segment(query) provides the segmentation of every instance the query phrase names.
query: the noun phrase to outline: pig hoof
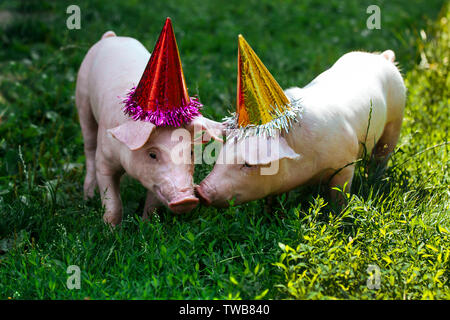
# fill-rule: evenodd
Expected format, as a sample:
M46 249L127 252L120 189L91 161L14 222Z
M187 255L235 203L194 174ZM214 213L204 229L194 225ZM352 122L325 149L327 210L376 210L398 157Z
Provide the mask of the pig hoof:
M113 214L108 212L103 215L103 219L105 223L110 225L114 227L120 224L122 220L122 215Z
M85 190L84 193L84 200L86 201L92 199L94 196L94 189L90 189L92 190Z
M86 178L85 181L83 190L84 192L84 199L87 200L92 199L94 196L94 194L97 184L95 179L90 179Z
M159 212L158 207L153 207L155 208L149 208L145 209L142 216L142 220L143 222L150 221L152 217L157 217L159 220Z

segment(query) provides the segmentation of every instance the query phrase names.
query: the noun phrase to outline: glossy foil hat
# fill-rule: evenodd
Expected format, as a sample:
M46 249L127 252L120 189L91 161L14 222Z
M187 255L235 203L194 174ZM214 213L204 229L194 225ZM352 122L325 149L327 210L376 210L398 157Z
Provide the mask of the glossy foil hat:
M260 135L273 136L278 134L283 130L287 132L290 128L293 122L298 121L299 112L301 108L299 101L290 102L279 85L252 49L241 34L238 37L238 65L237 88L237 112L230 117L224 119L231 136L236 136L241 137L251 135Z
M132 88L123 102L125 103L124 112L135 120L138 120L151 122L157 126L171 126L178 127L189 122L195 117L200 115L199 108L203 105L195 98L189 97L185 81L182 67L177 45L170 18L167 18L148 63L137 87Z

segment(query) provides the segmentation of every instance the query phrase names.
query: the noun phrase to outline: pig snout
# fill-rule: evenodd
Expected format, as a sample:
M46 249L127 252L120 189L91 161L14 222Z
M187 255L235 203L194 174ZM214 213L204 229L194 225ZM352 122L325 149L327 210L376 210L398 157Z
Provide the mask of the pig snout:
M199 203L199 199L194 196L187 196L185 197L176 199L170 202L169 202L168 206L171 211L177 214L180 214L189 212L195 208L198 204Z
M217 207L221 207L225 208L229 206L228 202L224 200L223 201L219 201L217 197L217 192L216 188L211 186L207 183L204 180L200 185L196 185L195 188L195 192L198 197L199 197L201 202L207 206L213 205L213 206Z
M211 205L211 201L206 191L203 190L201 185L196 185L195 188L195 193L200 199L201 203L206 205L207 206Z
M195 196L192 187L188 187L179 189L169 188L162 188L156 185L155 190L158 197L171 211L177 214L187 213L195 208L199 204L199 199Z

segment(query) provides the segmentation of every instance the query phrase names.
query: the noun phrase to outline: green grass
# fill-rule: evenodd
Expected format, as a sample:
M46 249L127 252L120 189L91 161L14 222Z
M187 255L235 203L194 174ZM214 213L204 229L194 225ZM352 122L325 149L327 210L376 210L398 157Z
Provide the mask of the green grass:
M9 2L0 4L0 13L14 14L14 18L0 24L0 299L128 298L153 299L183 298L190 299L222 298L267 299L304 298L372 298L387 299L449 298L450 211L448 130L449 126L449 15L437 18L444 1L268 1L230 1L223 2L201 1L111 1L107 7L101 1L77 2L82 11L81 30L66 30L66 7L74 1L45 1ZM218 120L235 106L236 49L237 35L241 32L282 86L302 86L331 65L339 56L351 50L381 51L389 48L394 50L406 79L408 99L404 124L400 141L386 171L381 173L365 159L358 168L347 207L338 215L327 202L326 192L317 188L302 188L277 198L274 215L264 212L262 200L224 210L200 207L187 215L175 216L165 209L146 223L139 221L145 198L145 189L134 181L126 180L121 187L125 216L122 226L113 231L103 224L99 196L88 202L81 200L84 169L83 143L74 103L76 72L87 50L107 30L137 38L151 51L166 16L172 17L190 94L199 94L206 116ZM371 3L381 6L382 30L366 30L366 9ZM82 273L81 290L67 290L68 265L78 265ZM380 271L380 289L368 289L368 265L377 265ZM195 182L201 181L211 167L196 167Z

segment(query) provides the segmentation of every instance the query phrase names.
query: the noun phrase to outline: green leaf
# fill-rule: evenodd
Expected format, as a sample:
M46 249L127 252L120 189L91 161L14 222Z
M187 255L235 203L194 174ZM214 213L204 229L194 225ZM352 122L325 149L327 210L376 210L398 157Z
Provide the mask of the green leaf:
M254 299L256 300L260 300L264 298L267 294L269 291L269 289L264 290L261 294L257 295Z
M231 282L235 285L238 285L239 284L235 278L231 275L230 274L230 278L229 278Z

